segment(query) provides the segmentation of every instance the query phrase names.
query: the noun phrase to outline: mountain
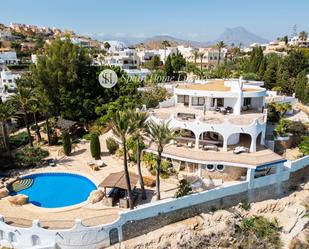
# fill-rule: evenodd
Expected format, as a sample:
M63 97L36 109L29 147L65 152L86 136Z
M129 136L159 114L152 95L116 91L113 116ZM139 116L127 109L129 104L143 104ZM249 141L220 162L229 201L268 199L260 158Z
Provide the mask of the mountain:
M222 34L215 40L218 41L224 41L224 43L229 44L229 45L233 43L237 46L241 42L244 46L248 46L253 43L260 43L260 44L269 42L265 39L253 33L248 31L243 27L236 27L234 28L226 28Z
M102 35L98 34L92 35L92 39L93 38L100 41L115 40L123 42L129 46L138 46L141 42L147 49L156 49L162 47L161 43L165 40L169 41L173 45L190 45L193 47L205 47L216 44L220 40L229 45L233 43L237 46L240 42L244 46L248 46L253 43L267 43L267 40L247 30L243 27L236 27L234 28L226 28L222 34L216 39L212 41L197 41L181 39L168 35L158 35L147 38L143 37L139 37L131 35L119 34L114 35L110 34L106 34Z
M172 36L166 35L157 35L159 36L154 36L143 40L141 43L145 44L143 45L152 49L155 49L163 46L161 45L162 41L166 40L172 45L189 45L193 47L203 47L211 45L211 42L204 42L188 40L176 38Z

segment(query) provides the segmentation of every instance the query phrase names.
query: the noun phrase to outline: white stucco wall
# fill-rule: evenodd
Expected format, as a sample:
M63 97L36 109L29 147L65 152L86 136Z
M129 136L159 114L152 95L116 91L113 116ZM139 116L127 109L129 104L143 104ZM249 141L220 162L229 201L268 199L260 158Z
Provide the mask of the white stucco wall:
M277 173L263 177L254 179L254 169L248 169L247 181L233 184L186 196L177 199L171 198L152 203L141 205L137 208L133 210L124 211L119 213L119 218L112 223L91 227L84 227L80 219L75 221L75 225L72 229L60 230L48 230L39 226L39 221L34 220L32 226L28 228L15 227L7 224L3 221L3 217L0 217L0 232L3 236L0 240L8 241L11 234L17 240L11 244L14 248L21 249L55 248L56 243L62 249L97 249L109 246L110 242L109 233L111 229L117 228L119 233L119 239L122 240L122 225L130 221L138 220L156 216L161 213L169 212L213 200L219 199L231 195L247 191L249 189L259 188L274 184L278 184L289 179L290 173L309 166L309 156L307 156L292 162L290 161L276 165ZM33 235L38 236L41 245L34 246L32 240Z

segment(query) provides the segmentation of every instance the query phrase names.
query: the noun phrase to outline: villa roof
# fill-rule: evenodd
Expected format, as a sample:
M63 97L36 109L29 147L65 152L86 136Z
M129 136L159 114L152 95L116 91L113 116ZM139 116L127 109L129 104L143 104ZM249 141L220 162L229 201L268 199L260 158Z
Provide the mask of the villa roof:
M227 92L231 91L231 87L225 86L224 81L222 80L214 80L216 81L212 81L206 84L190 84L180 85L176 87L179 89L195 90L202 91L212 91ZM257 89L253 88L243 88L243 91L257 91Z
M105 178L99 185L99 187L112 188L118 188L127 190L127 186L125 176L125 172L123 171L120 172L112 173ZM136 185L138 181L138 177L136 174L129 172L131 189L132 187L133 189Z

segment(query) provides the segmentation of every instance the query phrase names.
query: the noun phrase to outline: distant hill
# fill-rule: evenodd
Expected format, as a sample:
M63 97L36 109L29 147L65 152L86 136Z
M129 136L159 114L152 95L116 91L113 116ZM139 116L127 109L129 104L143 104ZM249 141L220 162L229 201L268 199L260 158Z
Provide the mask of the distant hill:
M224 43L229 44L229 45L233 43L237 46L241 42L244 46L248 46L253 43L266 43L269 41L257 35L246 30L245 28L241 27L236 27L234 28L226 28L222 34L215 40L218 41L224 41Z
M210 42L203 42L188 40L181 39L166 35L157 35L159 36L154 36L146 39L141 42L142 43L147 47L150 49L155 49L162 48L162 41L166 40L172 45L170 46L177 45L189 45L193 47L203 47L208 46L212 43Z
M143 42L143 46L149 49L157 49L162 48L162 41L166 40L170 42L172 46L175 45L190 45L193 47L205 47L216 44L219 41L223 41L229 45L233 43L237 45L241 42L244 46L248 46L253 43L267 43L267 40L253 33L248 31L242 27L237 27L233 28L226 28L222 34L216 39L212 41L196 41L181 39L172 36L166 35L160 35L154 36L147 38L142 38L133 36L121 35L110 35L112 34L98 35L96 34L91 37L101 41L110 40L117 40L123 42L129 46L138 46Z

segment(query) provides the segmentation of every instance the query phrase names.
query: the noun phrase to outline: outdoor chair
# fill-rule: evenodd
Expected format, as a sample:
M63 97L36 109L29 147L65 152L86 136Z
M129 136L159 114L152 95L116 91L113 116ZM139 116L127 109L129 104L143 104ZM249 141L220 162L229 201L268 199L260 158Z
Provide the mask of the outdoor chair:
M245 152L249 153L249 149L243 146L237 146L233 151L234 154L240 154L244 152Z
M193 143L192 142L188 142L187 145L189 148L193 148Z

